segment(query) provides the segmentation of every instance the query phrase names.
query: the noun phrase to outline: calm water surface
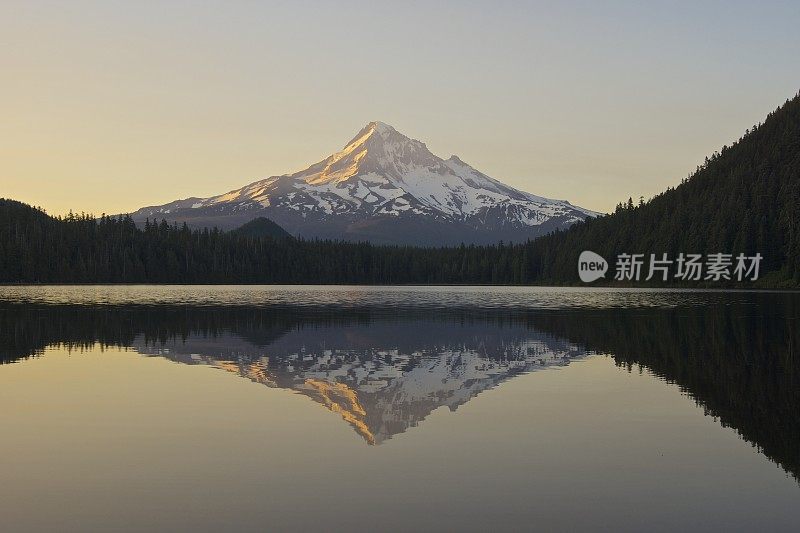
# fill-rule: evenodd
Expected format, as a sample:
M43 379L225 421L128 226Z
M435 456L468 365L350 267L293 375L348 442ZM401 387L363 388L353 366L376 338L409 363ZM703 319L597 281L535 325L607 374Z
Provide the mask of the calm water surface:
M286 530L628 530L799 530L800 522L800 294L778 293L467 287L331 287L39 286L0 288L0 527L3 531Z

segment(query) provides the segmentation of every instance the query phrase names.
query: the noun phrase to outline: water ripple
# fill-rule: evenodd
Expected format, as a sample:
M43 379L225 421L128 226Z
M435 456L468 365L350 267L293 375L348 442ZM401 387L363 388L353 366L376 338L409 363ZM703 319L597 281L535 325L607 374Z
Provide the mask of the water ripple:
M746 303L775 293L747 291L720 291L708 290L557 287L433 286L308 286L296 285L274 286L122 285L37 285L33 286L0 286L0 302L43 304L102 305L167 305L317 308L374 308L390 312L395 309L443 309L466 308L519 310L525 309L567 310L572 309L659 308L692 307L701 305Z

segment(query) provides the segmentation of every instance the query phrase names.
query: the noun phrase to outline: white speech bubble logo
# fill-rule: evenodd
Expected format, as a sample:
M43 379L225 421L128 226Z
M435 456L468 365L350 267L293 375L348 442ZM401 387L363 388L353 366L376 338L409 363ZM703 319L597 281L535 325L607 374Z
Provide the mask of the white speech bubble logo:
M608 269L608 263L603 257L591 251L584 251L579 255L578 266L578 271L581 281L588 283L592 282L604 276Z

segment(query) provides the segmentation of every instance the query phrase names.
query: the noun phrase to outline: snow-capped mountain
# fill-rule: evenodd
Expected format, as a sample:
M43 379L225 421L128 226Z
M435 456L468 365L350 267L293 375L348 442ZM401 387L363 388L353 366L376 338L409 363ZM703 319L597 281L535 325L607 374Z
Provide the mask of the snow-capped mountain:
M193 226L216 226L222 229L232 229L254 218L264 216L276 222L293 235L352 240L368 240L379 243L450 244L525 240L598 214L563 201L548 199L512 188L478 171L455 156L445 160L431 153L423 142L406 137L384 122L370 122L339 152L297 173L270 177L218 196L180 200L160 206L142 208L132 215L137 222L151 219L186 222Z

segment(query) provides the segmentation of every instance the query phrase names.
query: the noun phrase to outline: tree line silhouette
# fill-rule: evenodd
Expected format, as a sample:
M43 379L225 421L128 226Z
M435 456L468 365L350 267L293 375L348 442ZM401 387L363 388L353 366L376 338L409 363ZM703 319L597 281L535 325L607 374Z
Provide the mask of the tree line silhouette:
M255 283L392 284L415 283L526 283L530 281L525 270L526 253L519 246L499 245L431 249L408 246L377 246L365 243L285 238L189 227L149 222L139 229L129 216L96 218L87 214L51 217L42 211L12 200L0 200L0 282L47 283Z

